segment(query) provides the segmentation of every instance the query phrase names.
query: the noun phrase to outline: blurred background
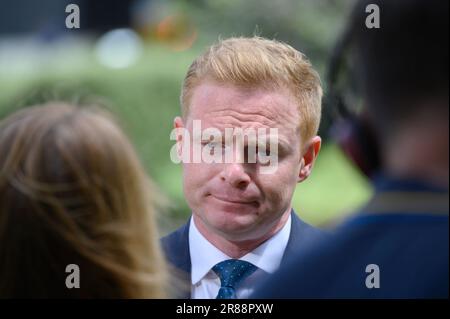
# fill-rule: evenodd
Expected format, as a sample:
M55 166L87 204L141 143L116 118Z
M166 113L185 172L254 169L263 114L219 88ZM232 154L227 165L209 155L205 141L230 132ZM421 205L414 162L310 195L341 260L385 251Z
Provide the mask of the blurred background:
M21 107L56 99L79 103L101 103L113 110L133 142L148 172L168 198L170 204L161 215L162 232L167 233L185 221L190 212L183 198L181 179L181 166L171 162L169 152L174 143L169 139L173 118L180 113L179 96L182 80L189 65L207 46L221 38L258 35L285 41L307 55L322 77L332 48L345 23L354 0L279 0L275 1L247 0L199 0L195 1L179 0L74 0L2 1L0 7L0 118ZM372 190L369 183L344 156L328 136L330 110L324 106L324 120L319 132L325 142L312 175L308 180L297 186L293 202L295 210L306 221L318 226L332 224L362 204L370 197ZM66 18L74 12L66 12L66 6L72 3L78 5L80 16L80 28L66 28Z

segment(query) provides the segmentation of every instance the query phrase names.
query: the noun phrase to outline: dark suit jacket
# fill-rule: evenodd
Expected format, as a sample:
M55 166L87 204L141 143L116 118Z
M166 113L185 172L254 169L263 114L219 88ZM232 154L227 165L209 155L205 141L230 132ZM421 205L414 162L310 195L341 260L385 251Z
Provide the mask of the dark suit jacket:
M370 203L359 213L351 217L323 240L318 241L298 254L288 266L282 267L255 291L251 298L280 298L284 299L303 298L448 298L449 286L449 214L448 190L440 190L432 188L417 181L397 180L382 176L376 180L376 194Z
M188 283L190 283L191 263L189 247L189 233L190 219L187 223L172 233L161 239L163 250L170 265L175 268L176 275ZM314 241L325 236L322 231L304 222L292 210L291 215L291 221L292 219L291 230L289 239L280 267L287 263L291 256L293 255L304 247L308 246ZM190 291L183 291L175 297L189 298L190 294Z

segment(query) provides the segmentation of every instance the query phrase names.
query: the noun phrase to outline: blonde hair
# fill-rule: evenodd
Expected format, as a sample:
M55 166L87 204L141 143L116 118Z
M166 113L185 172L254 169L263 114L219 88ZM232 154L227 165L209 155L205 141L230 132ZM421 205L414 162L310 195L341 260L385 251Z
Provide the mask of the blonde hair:
M321 106L322 90L319 76L308 60L303 54L287 44L274 40L270 40L255 36L251 38L231 38L220 41L210 47L191 64L184 79L180 100L182 109L182 116L186 119L189 113L191 97L195 88L204 81L211 80L220 83L251 87L262 86L272 90L283 86L288 88L297 99L301 123L300 128L301 135L306 141L317 133L321 115Z
M7 117L0 124L0 297L153 298L165 297L166 272L155 223L154 208L155 192L143 169L131 144L107 112L91 107L77 107L61 103L52 103L46 105L27 108ZM68 289L64 283L69 274L64 271L68 264L77 264L80 270L80 289Z

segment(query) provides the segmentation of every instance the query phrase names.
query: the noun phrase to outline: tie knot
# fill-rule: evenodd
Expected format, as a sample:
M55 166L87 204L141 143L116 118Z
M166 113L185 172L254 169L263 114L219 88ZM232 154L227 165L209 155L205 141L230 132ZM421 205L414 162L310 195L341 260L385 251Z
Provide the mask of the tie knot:
M250 263L245 261L234 259L230 259L221 262L215 265L212 269L218 276L220 279L222 287L231 287L235 288L238 284L255 271L256 271L257 267Z

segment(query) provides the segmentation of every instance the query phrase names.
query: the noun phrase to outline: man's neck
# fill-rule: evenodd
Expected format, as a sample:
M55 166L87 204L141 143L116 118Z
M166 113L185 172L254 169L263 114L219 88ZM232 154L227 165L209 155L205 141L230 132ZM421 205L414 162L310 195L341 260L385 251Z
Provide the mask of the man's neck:
M396 136L390 142L384 156L385 169L389 175L399 178L414 179L420 180L435 186L448 189L449 182L448 149L449 142L448 123L444 125L437 121L431 125L418 124L415 131L404 132Z
M218 233L210 230L196 215L193 215L193 221L199 231L211 244L228 256L232 258L239 259L255 249L282 229L286 223L290 215L291 208L289 208L275 224L266 232L261 236L259 236L255 239L247 239L239 240L229 239Z

